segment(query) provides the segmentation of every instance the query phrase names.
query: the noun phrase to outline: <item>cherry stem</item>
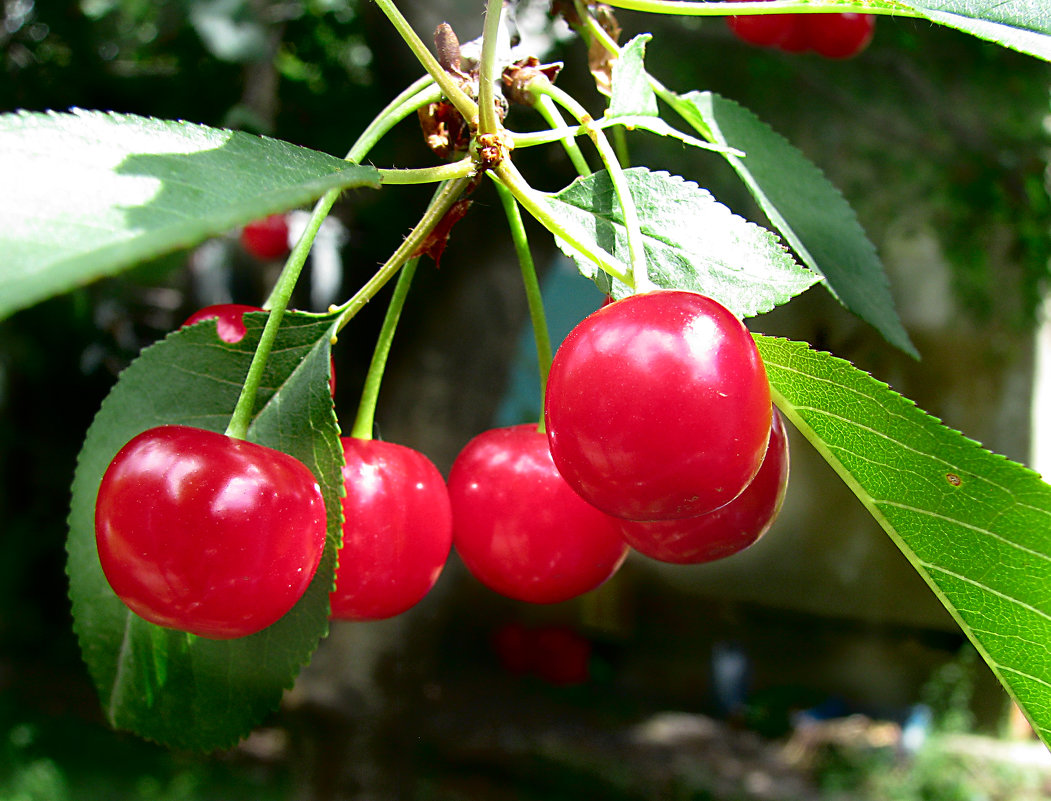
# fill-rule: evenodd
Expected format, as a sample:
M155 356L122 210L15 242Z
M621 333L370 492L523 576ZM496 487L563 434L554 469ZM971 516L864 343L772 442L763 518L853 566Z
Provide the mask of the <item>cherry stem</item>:
M593 119L583 106L570 95L552 84L544 77L531 82L529 89L534 97L547 96L567 110L572 116L586 128L610 177L612 185L622 211L635 290L641 292L656 288L648 276L644 244L639 217L627 179L616 153L600 127L590 127Z
M472 158L466 157L458 161L428 168L400 169L379 169L380 179L382 185L394 185L436 183L457 178L470 176L476 173L477 167Z
M374 428L374 421L378 398L391 346L419 259L415 257L406 262L401 270L385 315L366 377L358 409L351 431L351 437L367 440L372 439Z
M521 206L554 235L568 244L614 278L633 288L634 284L629 268L614 256L602 248L589 243L586 233L582 231L578 233L576 225L558 217L549 209L545 196L532 188L509 159L505 159L489 173L510 190Z
M552 129L562 129L566 127L565 121L553 100L545 94L534 95L536 109ZM593 174L582 152L576 142L573 134L566 133L560 140L567 155L578 173L582 178ZM581 127L575 130L586 133L585 127Z
M357 313L398 271L408 260L414 257L432 231L441 221L474 179L473 175L450 181L442 186L436 194L421 219L390 257L370 279L343 306L331 308L331 312L340 314L337 331L342 329Z
M540 287L526 232L518 204L510 190L505 186L496 181L496 188L506 214L520 267L536 345L540 383L541 407L546 396L546 386L552 360L552 346ZM538 428L541 433L545 432L543 412L541 413Z
M891 6L883 4L877 6L862 2L843 2L836 0L801 2L797 0L772 0L768 2L699 2L695 0L604 0L606 5L627 10L640 11L651 13L690 16L711 16L798 13L841 13L845 12L913 17L924 17L922 13L902 3Z
M479 69L478 126L478 134L497 134L501 127L496 110L495 84L497 79L496 70L496 57L502 20L503 0L487 0L482 39L482 45Z
M445 96L466 120L471 128L477 128L479 115L478 106L445 70L412 28L391 0L374 0L387 17L421 64L440 87Z

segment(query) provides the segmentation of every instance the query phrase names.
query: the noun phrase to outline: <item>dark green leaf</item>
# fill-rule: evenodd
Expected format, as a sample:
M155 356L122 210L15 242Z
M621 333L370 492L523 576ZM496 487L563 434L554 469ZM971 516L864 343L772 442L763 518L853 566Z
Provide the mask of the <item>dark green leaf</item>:
M964 31L979 37L1045 60L1051 60L1051 8L1046 3L1029 0L1007 0L1003 2L984 0L899 0L902 4L913 9L932 21Z
M0 318L42 299L173 250L188 247L254 219L308 203L332 189L378 185L377 171L280 141L192 124L77 110L72 113L20 113L0 115L0 174L5 182L0 201Z
M772 233L735 215L703 189L679 177L638 167L624 171L640 218L650 280L661 287L693 290L712 297L743 318L762 313L806 290L819 278L798 265ZM600 172L574 182L551 199L552 210L592 237L593 243L626 262L630 261L623 216L607 172ZM559 246L576 261L582 273L596 282L602 290L618 298L634 291L623 283L611 279L592 262L560 239Z
M75 631L108 718L114 726L173 747L207 750L231 746L271 712L328 629L328 599L341 532L342 450L328 386L330 340L335 320L293 313L285 316L266 369L248 439L294 455L315 473L322 487L328 512L328 538L322 563L305 596L287 616L258 634L234 640L210 640L152 625L135 615L112 593L99 564L94 532L95 496L104 471L117 451L136 434L161 424L183 424L216 431L225 430L265 320L264 314L246 315L248 335L236 345L219 341L213 320L174 333L145 351L122 374L89 428L77 465L69 521L68 568Z
M1029 469L985 450L977 443L948 428L909 401L844 360L810 349L807 344L756 336L778 406L833 467L924 578L1028 716L1039 736L1051 746L1051 487Z
M841 194L802 153L739 104L709 92L695 92L676 98L675 108L694 127L717 142L746 152L744 159L728 153L724 155L754 196L761 208L806 265L825 277L827 289L847 308L880 331L888 341L911 355L918 355L897 314L883 266L855 214Z

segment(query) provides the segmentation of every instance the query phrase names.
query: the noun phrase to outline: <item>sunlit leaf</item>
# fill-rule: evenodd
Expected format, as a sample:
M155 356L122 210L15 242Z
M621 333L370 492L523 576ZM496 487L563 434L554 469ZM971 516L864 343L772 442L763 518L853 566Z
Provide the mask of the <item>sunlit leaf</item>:
M661 287L693 290L712 297L743 318L767 311L809 288L819 277L799 266L772 233L734 214L698 185L667 173L635 168L624 171L638 211L644 243L649 280ZM593 243L625 261L629 261L626 229L620 207L607 172L602 172L574 182L551 199L551 209L592 238ZM633 292L632 288L610 278L592 262L562 240L558 244L575 261L583 274L596 282L602 290L618 298Z
M945 426L909 401L844 360L811 349L804 343L756 336L778 406L843 479L922 576L1021 707L1044 742L1051 745L1051 487L1030 470L993 453Z
M42 299L163 254L191 246L257 218L308 203L331 189L379 185L376 170L276 140L193 124L77 110L72 113L16 113L0 115L0 255L0 318Z

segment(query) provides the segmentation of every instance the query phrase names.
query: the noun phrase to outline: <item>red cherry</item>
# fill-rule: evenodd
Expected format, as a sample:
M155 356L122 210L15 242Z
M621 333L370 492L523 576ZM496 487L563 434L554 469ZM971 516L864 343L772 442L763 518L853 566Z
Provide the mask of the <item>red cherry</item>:
M454 546L470 572L490 589L509 597L533 603L555 603L573 598L599 586L618 569L628 550L618 530L617 521L580 499L554 467L546 437L531 424L488 430L472 439L456 458L447 481L453 513Z
M259 259L266 260L281 258L289 252L289 228L287 220L284 214L274 214L262 219L246 224L241 232L241 242L246 251Z
M737 38L745 42L760 46L777 46L791 37L797 27L798 15L785 14L763 15L754 15L727 16L727 25Z
M781 414L774 411L769 446L761 468L755 478L738 497L719 509L698 517L676 520L644 522L624 521L621 527L625 539L635 550L657 560L679 564L693 564L707 562L727 557L752 545L767 531L779 512L786 492L789 469L789 453L785 428Z
M201 309L193 314L180 327L184 327L215 318L219 338L224 342L233 344L240 341L246 335L246 330L243 320L243 314L250 312L260 312L265 311L260 307L238 304L215 304ZM330 358L330 374L329 383L330 393L334 398L336 390L336 380L334 362Z
M735 316L714 300L695 293L671 290L631 296L593 313L569 333L555 355L546 389L546 424L554 463L571 487L594 506L624 519L649 520L691 517L714 510L735 498L756 475L765 453L770 432L771 400L765 369L749 332Z
M343 438L345 497L341 500L345 521L334 590L330 596L332 618L344 620L378 620L398 615L418 603L436 582L446 562L452 544L452 519L446 483L436 467L422 454L410 448L384 441Z
M514 675L524 675L530 673L534 667L533 654L533 632L519 622L509 622L498 627L491 635L491 645L503 668Z
M534 672L540 678L552 684L561 686L578 685L587 682L590 676L590 663L592 648L590 641L569 626L552 626L539 627L532 634Z
M874 36L875 16L855 13L803 14L810 47L822 56L838 59L850 58L858 54L868 46Z
M211 319L215 319L219 339L227 343L237 343L246 335L246 330L243 320L243 314L251 312L260 312L265 310L259 307L239 304L218 304L205 307L194 313L180 327L185 327Z
M217 433L183 426L163 426L140 433L118 452L103 476L96 501L95 524L100 564L114 592L138 615L155 624L217 640L251 635L278 621L301 598L315 573L325 544L326 514L320 488L309 468L286 453Z
M807 51L811 49L811 43L809 33L809 29L806 27L804 18L808 15L791 15L794 17L793 21L793 25L786 37L776 44L777 49L791 53L799 53Z

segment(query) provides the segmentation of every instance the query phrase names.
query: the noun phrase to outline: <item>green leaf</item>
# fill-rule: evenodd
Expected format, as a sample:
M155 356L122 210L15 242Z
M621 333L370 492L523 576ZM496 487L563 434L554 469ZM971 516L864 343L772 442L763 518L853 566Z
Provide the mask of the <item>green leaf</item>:
M709 92L695 92L673 97L676 110L703 135L746 152L745 158L724 154L775 227L786 238L805 265L825 277L825 285L844 306L875 327L890 343L912 355L918 355L898 316L882 264L850 205L814 164L786 140L741 105Z
M778 406L833 467L923 577L1022 708L1042 740L1051 747L1051 487L1030 470L986 450L977 443L948 428L909 401L844 360L811 349L804 343L756 336Z
M17 113L0 115L0 174L5 178L0 200L0 318L40 300L162 254L190 246L249 221L310 202L332 189L379 185L376 170L280 141L187 123L78 110L71 113Z
M1015 50L1047 60L1051 60L1051 10L1046 3L1029 0L1007 0L1003 2L991 2L987 0L943 0L939 2L930 0L899 0L904 5L913 9L931 21L955 28Z
M762 313L808 289L819 277L799 266L772 233L735 215L698 185L667 173L635 168L624 171L640 218L650 280L661 287L693 290L712 297L743 318ZM577 180L549 200L553 211L590 236L594 244L627 262L629 258L623 216L607 171ZM576 261L581 273L595 281L599 288L617 298L633 293L632 288L607 276L596 265L559 238L559 246Z
M229 747L255 727L277 704L328 629L328 599L341 532L342 450L328 386L330 342L336 319L290 313L285 316L266 369L248 439L291 454L307 465L320 480L328 513L328 536L322 562L306 594L287 616L260 633L236 640L210 640L153 625L133 614L110 589L99 564L94 531L94 502L103 473L117 451L139 432L164 424L182 424L222 432L226 428L265 321L264 313L245 315L247 334L241 342L227 345L218 339L214 319L176 332L145 350L123 373L104 402L86 436L73 482L67 551L74 626L84 658L111 724L172 747L205 750Z
M607 115L612 116L632 115L657 117L659 113L656 96L649 83L649 77L644 68L645 46L652 38L652 34L642 34L635 37L622 48L612 68L612 89Z

